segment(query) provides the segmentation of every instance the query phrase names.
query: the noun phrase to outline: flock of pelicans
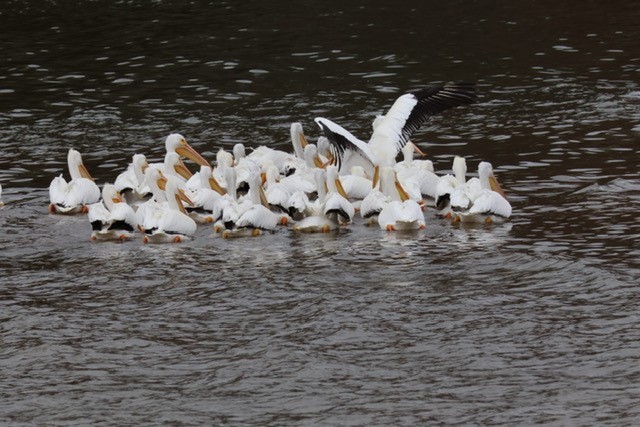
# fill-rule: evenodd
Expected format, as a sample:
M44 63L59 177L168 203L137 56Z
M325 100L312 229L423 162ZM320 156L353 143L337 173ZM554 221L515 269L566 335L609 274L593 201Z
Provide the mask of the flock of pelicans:
M478 168L478 178L467 179L465 158L455 156L452 175L436 175L431 161L414 159L414 153L423 154L410 140L411 134L432 116L453 107L472 103L475 99L475 90L472 84L451 83L432 86L400 96L384 116L378 116L373 124L373 133L368 143L360 140L338 125L325 118L315 118L323 134L314 145L308 142L299 123L291 124L292 153L261 146L247 153L243 144L235 144L232 153L219 149L214 167L191 147L181 134L170 134L166 140L166 153L163 163L149 164L143 154L135 154L127 169L100 190L83 164L80 153L72 148L68 153L69 182L61 176L54 178L49 188L50 199L49 212L55 214L87 214L92 227L92 240L129 240L139 231L145 243L181 242L192 238L199 224L213 224L214 231L223 237L254 236L288 225L296 232L328 232L349 225L357 213L370 225L377 225L385 231L425 229L424 210L429 200L442 217L464 222L488 222L502 221L511 215L511 207L494 177L491 164L482 161ZM188 159L201 166L194 175L182 160ZM401 151L404 159L397 163L396 158Z

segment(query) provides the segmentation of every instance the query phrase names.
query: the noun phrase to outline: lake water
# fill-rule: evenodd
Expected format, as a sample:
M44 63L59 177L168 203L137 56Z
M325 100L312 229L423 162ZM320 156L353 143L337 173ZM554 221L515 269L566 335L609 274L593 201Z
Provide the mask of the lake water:
M0 8L2 58L0 65L0 176L5 206L0 212L0 423L10 425L385 425L474 424L637 425L640 421L640 168L640 49L640 9L632 2L547 2L513 3L412 1L396 4L376 0L367 2L247 2L87 1L57 6L54 2L7 1ZM465 156L472 176L480 160L491 161L514 209L512 219L504 225L467 227L447 223L426 210L427 229L413 233L390 233L363 226L361 219L338 234L299 236L285 230L258 238L223 240L201 226L194 241L180 245L100 244L89 242L90 226L86 218L47 215L48 187L53 177L66 171L66 151L76 147L99 184L113 180L137 151L160 161L166 135L178 131L208 159L238 143L289 148L289 123L299 120L312 141L320 135L313 117L329 117L365 140L370 135L371 121L404 92L442 81L469 81L478 84L479 102L438 115L411 138L426 151L440 173L449 172L454 154Z

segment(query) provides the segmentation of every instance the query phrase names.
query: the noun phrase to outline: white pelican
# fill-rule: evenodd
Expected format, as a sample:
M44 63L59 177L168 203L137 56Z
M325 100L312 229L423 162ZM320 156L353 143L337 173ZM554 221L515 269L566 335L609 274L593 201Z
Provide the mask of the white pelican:
M186 186L186 182L194 176L181 159L178 153L173 152L165 154L164 162L161 164L160 169L165 176L172 176L176 177L179 182ZM158 164L155 164L150 167L157 168Z
M381 229L389 231L404 230L413 230L425 228L425 219L420 206L415 200L410 199L408 195L396 178L396 173L392 167L385 166L381 170L381 176L380 187L382 192L387 198L387 202L379 213L378 218L378 223Z
M82 162L80 152L70 148L67 158L68 165L71 181L67 182L62 175L53 179L50 185L49 190L50 199L49 212L56 214L69 214L84 213L88 212L88 205L98 202L100 198L100 190Z
M238 196L248 194L251 178L255 172L259 175L261 167L254 160L247 158L244 154L244 144L236 144L234 147L234 166L236 170L237 181L236 184Z
M131 162L125 171L118 175L114 182L115 189L131 203L138 202L149 198L151 194L149 187L146 183L144 177L144 172L149 165L144 154L134 154Z
M403 185L406 180L413 179L417 184L421 194L429 197L435 199L436 197L438 181L440 177L434 173L433 164L430 160L415 160L413 156L417 146L409 141L402 149L404 159L394 166L398 180Z
M469 200L470 204L469 208L463 211L455 213L454 221L458 219L462 222L491 223L499 223L510 217L513 209L504 196L504 193L493 173L493 169L491 164L487 162L480 162L478 169L479 177L479 185L473 185L465 186L466 190L466 196Z
M323 210L326 217L333 218L341 224L347 224L351 222L355 213L355 209L352 203L348 201L346 194L339 178L338 169L335 165L328 166L326 171L327 177L327 193Z
M113 184L104 184L102 192L102 201L88 206L88 218L91 224L92 228L91 240L107 241L108 240L118 240L123 241L132 238L137 225L134 211L124 200L122 196Z
M193 206L185 208L189 215L198 223L208 223L217 221L220 217L222 213L223 201L223 197L226 192L212 175L212 170L210 166L201 166L198 176L201 181L200 186L196 189L192 191L192 196Z
M465 184L467 167L464 157L455 156L453 162L452 170L454 175L447 174L440 177L436 189L435 202L436 208L441 216L448 218L451 218L452 214L451 205L451 195L457 187Z
M290 127L291 140L294 150L295 156L299 158L304 158L304 150L307 145L309 145L308 141L307 141L303 131L302 124L298 122L293 122Z
M224 238L250 235L254 237L262 234L262 231L271 231L275 230L279 222L279 217L268 208L268 203L261 184L261 178L258 172L254 171L249 180L249 187L248 197L252 204L242 212L236 222L234 229L228 229L223 231L222 236Z
M150 167L145 170L145 179L152 193L152 198L141 204L136 211L136 221L139 227L140 231L144 232L147 229L156 229L158 226L163 207L168 202L164 192L159 186L159 182L165 179L162 175L160 169L154 167Z
M139 206L136 212L136 220L138 224L138 228L142 231L157 229L163 213L168 207L168 200L164 190L168 178L164 176L160 169L153 167L148 167L145 172L145 179L148 184L153 195L153 197ZM181 189L182 183L174 176L169 176L178 188L178 195L184 199L189 205L193 204L185 192Z
M268 164L275 164L280 174L287 175L292 172L288 172L287 167L290 167L290 163L292 159L303 158L304 149L308 144L303 132L301 123L293 122L290 129L291 138L291 142L294 150L294 154L284 151L275 149L265 146L260 146L254 149L247 157L259 165L262 170Z
M284 212L288 212L289 208L289 198L294 191L297 191L295 187L290 187L285 184L281 183L279 172L276 166L272 164L267 165L264 175L265 177L265 195L269 204L272 208Z
M285 204L289 207L287 212L291 218L295 221L299 221L307 216L311 215L311 211L309 210L311 205L309 198L305 192L298 190L291 194L291 195Z
M253 150L250 154L247 155L247 158L257 163L262 169L265 164L272 163L277 167L280 173L285 174L285 169L284 167L288 159L294 156L287 152L275 149L265 146L259 146Z
M189 145L184 137L180 134L170 134L165 141L165 145L166 153L177 153L182 158L186 158L201 166L207 166L211 164L206 160L194 149Z
M377 172L381 166L393 166L398 151L407 143L414 132L432 116L450 108L471 103L475 101L475 93L473 84L457 83L448 83L444 85L435 85L400 96L385 115L377 120L373 133L368 143L360 140L338 125L325 118L315 118L316 123L320 126L331 145L333 157L341 172L348 171L354 165L364 166L367 175L377 182Z
M360 216L367 221L365 225L373 225L378 223L378 215L390 200L388 195L387 195L381 191L381 181L379 180L362 201L360 205Z
M312 180L312 177L309 176L310 170L305 167L298 167L294 173L282 178L281 178L276 166L272 164L267 164L264 175L265 177L265 192L269 205L274 209L284 212L289 212L290 206L288 202L292 194L297 191L301 191L309 195L317 190ZM307 144L307 148L313 146Z
M216 167L213 169L212 174L213 177L222 187L227 188L226 178L228 169L233 167L234 160L233 155L224 149L220 148L216 154Z
M226 193L221 201L222 205L222 216L214 225L214 233L231 230L238 228L236 226L237 221L244 211L248 209L253 203L248 198L238 199L237 190L237 175L235 167L231 166L225 169Z
M373 185L372 180L366 177L365 171L362 166L353 166L351 169L349 174L340 176L340 179L346 194L350 200L362 200L367 196L372 189Z
M340 225L335 215L330 216L324 215L324 207L326 199L327 186L326 181L326 171L323 169L317 169L314 173L314 179L316 183L318 195L317 199L313 202L308 202L308 197L305 201L301 195L302 200L301 205L296 205L299 213L305 217L299 221L293 226L293 230L298 232L307 233L328 232L339 229Z
M194 148L190 146L182 134L175 134L170 134L165 141L165 156L162 163L153 163L148 165L151 167L163 169L167 163L167 155L174 153L178 155L179 159L186 158L201 166L206 166L211 164L199 154ZM182 164L188 172L188 168L182 163ZM189 171L188 175L190 178L192 174ZM188 179L188 177L184 179Z
M167 205L161 209L157 223L157 228L147 229L145 227L143 241L145 243L168 243L172 242L176 243L191 239L196 232L197 226L194 220L188 216L181 199L185 199L188 203L192 203L179 188L179 183L176 177L172 176L166 177L165 192L167 201Z

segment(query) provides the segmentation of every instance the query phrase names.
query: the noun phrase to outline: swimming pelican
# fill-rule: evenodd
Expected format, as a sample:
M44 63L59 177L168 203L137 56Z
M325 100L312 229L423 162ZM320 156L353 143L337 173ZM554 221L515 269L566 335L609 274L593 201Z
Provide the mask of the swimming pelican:
M334 218L341 224L347 224L352 221L355 211L353 204L349 201L340 180L337 167L333 165L328 166L326 171L327 177L327 194L325 199L323 211L326 217Z
M473 84L459 83L448 83L444 85L432 85L420 90L404 94L397 99L384 117L379 119L368 143L360 140L340 126L327 119L319 117L315 120L331 144L334 159L341 172L347 171L356 164L364 167L367 175L377 182L380 166L393 166L397 153L409 140L412 134L432 116L446 110L454 107L471 103L475 101L475 92Z
M104 184L102 192L102 201L88 206L88 218L91 224L92 228L91 240L105 241L110 240L118 240L123 241L132 238L137 225L134 211L124 200L122 196L113 184Z
M151 194L149 187L146 183L144 177L144 172L149 165L144 154L134 154L131 162L128 166L126 170L117 176L114 182L115 189L126 199L128 203L135 203L149 198Z
M435 202L439 215L450 219L452 215L451 200L451 196L457 187L465 184L467 167L464 157L459 156L455 156L453 162L452 170L454 175L447 174L440 177L437 184L436 189Z
M192 178L193 175L181 159L179 154L175 152L172 152L165 155L164 161L161 165L160 169L165 176L173 176L177 178L177 180L185 186L187 181ZM157 169L158 163L150 166Z
M214 225L214 233L222 232L226 230L232 230L237 228L236 224L242 213L246 210L253 204L251 200L244 198L240 200L237 194L237 173L235 167L231 166L224 169L225 171L226 193L221 200L222 208L222 213L221 217Z
M314 173L314 180L316 184L318 196L316 200L311 202L301 196L301 205L295 204L300 216L305 216L293 226L293 230L302 233L309 233L328 232L339 229L340 225L335 215L329 216L325 215L324 211L324 207L326 199L327 189L327 182L326 171L323 169L317 169Z
M154 167L150 167L145 170L145 181L147 182L152 195L150 199L140 205L136 211L136 220L139 230L143 232L147 229L151 230L158 227L160 217L161 217L163 207L168 202L164 191L162 191L158 184L160 181L165 179L162 175L160 169Z
M502 189L494 175L492 165L487 162L480 162L478 169L479 179L479 185L470 185L466 187L466 195L470 202L470 207L463 211L455 213L454 221L458 219L462 222L491 223L499 223L510 217L512 212L512 207L505 197Z
M373 189L372 180L366 177L365 171L362 166L352 166L349 174L340 176L340 179L346 194L350 200L363 200L369 193Z
M207 166L211 164L199 154L192 146L188 144L185 138L180 134L170 134L165 141L165 145L166 153L177 153L182 158L186 158L201 166Z
M192 146L188 144L183 135L175 133L177 134L170 134L165 141L165 155L162 163L155 163L149 164L149 167L163 169L167 163L167 155L172 154L177 154L179 160L188 172L188 168L181 162L181 159L186 158L201 166L206 166L211 164L199 154ZM190 171L187 175L191 176ZM184 179L188 179L188 177Z
M304 151L305 147L309 144L304 134L302 124L298 122L293 122L290 127L291 140L294 150L295 156L299 158L304 158Z
M379 180L362 201L360 205L360 214L366 221L366 225L370 226L378 223L378 218L379 214L382 210L390 201L389 196L381 191L381 181Z
M242 196L248 193L250 185L250 181L253 174L256 173L259 175L261 167L252 159L246 157L245 152L244 144L236 144L234 147L234 166L236 170L237 182L236 186L238 196Z
M267 164L265 172L265 192L268 202L272 209L288 213L290 206L288 202L294 192L301 191L307 194L313 193L316 189L314 184L309 178L309 169L299 166L294 173L282 178L281 178L276 166L272 164ZM308 144L307 148L313 146Z
M200 186L192 191L192 196L193 206L186 207L188 214L198 223L208 223L217 221L220 217L222 213L223 202L222 201L223 197L226 192L212 175L212 170L210 166L201 166L198 176L201 181Z
M226 179L228 169L233 167L234 161L233 154L227 151L222 148L220 148L216 154L216 167L212 171L212 175L215 180L226 190L227 186Z
M71 181L67 182L62 175L53 179L50 185L49 190L50 199L49 212L55 214L65 214L88 213L88 205L98 202L100 198L100 190L82 162L81 153L71 148L68 153L67 160Z
M245 235L257 236L261 235L263 231L271 231L275 230L279 222L279 217L268 208L268 203L261 184L261 178L258 172L254 171L249 180L249 189L248 196L251 201L251 205L241 213L235 224L235 228L231 230L227 229L222 234L223 238L244 236Z
M300 123L295 122L291 124L290 134L291 138L291 142L295 152L292 154L286 151L278 150L265 146L260 146L254 149L247 157L256 163L263 169L269 164L273 164L277 167L280 174L285 175L292 173L287 170L288 164L295 159L302 159L304 156L304 150L308 143L304 134Z
M425 228L425 219L420 206L416 201L411 199L398 181L396 175L396 173L392 167L386 166L381 169L381 180L380 185L381 191L388 197L387 202L379 213L378 218L378 223L381 229L389 231L404 230L413 230Z
M191 204L191 202L179 188L179 183L176 177L169 175L166 179L166 184L158 182L159 187L165 186L165 194L167 201L167 205L161 209L157 219L157 227L149 229L145 227L143 241L145 243L178 243L186 240L190 240L195 233L197 228L195 221L188 216L182 202L184 200Z
M420 193L431 198L436 199L437 185L440 177L434 173L433 164L430 160L416 160L413 158L417 148L414 143L408 142L402 149L404 159L394 166L398 181L404 185L406 180L412 179L417 183Z

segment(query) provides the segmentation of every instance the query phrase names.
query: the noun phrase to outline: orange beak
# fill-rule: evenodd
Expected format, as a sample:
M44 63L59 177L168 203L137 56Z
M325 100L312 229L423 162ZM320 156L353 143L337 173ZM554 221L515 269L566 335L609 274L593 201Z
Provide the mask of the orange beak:
M195 150L185 141L181 145L181 146L176 149L176 153L183 157L187 158L202 166L210 166L209 162L207 161Z
M94 181L94 179L89 173L84 164L80 164L79 166L79 170L81 177Z
M490 189L498 193L503 197L506 199L506 196L504 191L501 187L495 176L492 175L489 177Z

